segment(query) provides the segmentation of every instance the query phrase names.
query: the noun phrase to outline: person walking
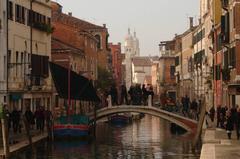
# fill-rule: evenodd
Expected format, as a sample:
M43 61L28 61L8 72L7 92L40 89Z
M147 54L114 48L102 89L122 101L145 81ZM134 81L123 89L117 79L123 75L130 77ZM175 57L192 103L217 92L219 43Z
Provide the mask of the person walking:
M121 105L125 103L126 104L128 105L127 90L127 89L125 85L123 83L121 86Z
M134 102L134 86L131 85L129 89L128 93L130 96L130 104L133 104Z
M26 108L25 115L25 117L29 125L30 129L33 129L35 123L34 120L34 115L29 106Z
M11 114L12 118L13 129L14 133L18 133L17 132L19 129L20 118L20 114L18 110L14 107L14 108Z
M148 92L145 86L145 84L143 84L142 87L142 102L144 106L147 105L147 97L148 99L147 95L148 97Z
M236 132L237 138L239 141L240 137L240 108L238 108L236 116L236 123L235 121L236 125Z
M47 130L50 137L52 133L50 132L52 132L53 118L52 112L51 112L49 108L47 108L47 110L45 112L45 117L47 129Z
M234 125L233 116L230 110L227 114L226 121L226 130L228 138L229 139L231 139L231 136Z
M43 132L44 132L45 122L45 108L43 105L40 109L39 115L40 121L40 131Z
M217 108L217 125L218 129L221 125L220 123L221 119L220 120L221 116L221 108L220 104Z
M36 120L36 129L39 130L40 130L40 122L41 124L40 119L41 121L40 117L41 119L40 115L41 117L40 113L41 115L40 108L39 106L38 106L34 114L34 116Z
M117 105L118 104L117 100L118 102L117 95L117 90L115 86L116 85L112 85L110 89L110 93L112 100L112 105Z
M214 121L215 113L215 109L213 105L210 110L210 114L209 112L210 116L210 118L213 123Z
M148 96L151 95L152 107L153 105L154 94L153 87L152 86L149 87Z

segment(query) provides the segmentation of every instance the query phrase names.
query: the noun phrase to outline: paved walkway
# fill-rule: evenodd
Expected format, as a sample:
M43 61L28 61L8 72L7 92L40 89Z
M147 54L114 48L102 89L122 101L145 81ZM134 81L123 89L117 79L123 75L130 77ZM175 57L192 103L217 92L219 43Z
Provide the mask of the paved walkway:
M200 159L239 159L240 157L240 140L237 140L236 133L234 130L232 133L232 138L230 141L227 137L226 131L225 129L213 128L211 129L207 129L203 137L203 144L202 148L201 155Z
M10 153L13 153L22 149L28 146L29 146L29 141L28 139L20 138L22 139L18 140L19 141L15 144L10 145L9 149ZM49 135L45 132L46 133L40 133L34 134L34 136L32 138L32 142L33 144L37 142L47 138L48 136ZM3 157L4 153L3 148L2 146L0 149L0 157Z

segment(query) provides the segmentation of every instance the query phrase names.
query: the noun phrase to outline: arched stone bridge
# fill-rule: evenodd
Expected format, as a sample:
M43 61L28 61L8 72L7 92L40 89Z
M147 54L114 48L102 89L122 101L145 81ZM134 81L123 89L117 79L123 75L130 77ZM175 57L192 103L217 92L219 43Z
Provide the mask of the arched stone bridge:
M156 107L150 106L142 106L130 105L112 106L110 104L110 106L100 109L96 111L96 120L115 114L120 113L130 112L143 113L158 117L169 121L178 125L190 132L194 132L193 133L197 131L197 121L181 116L177 114L162 110L162 109ZM91 121L94 121L94 116L92 113L90 116Z

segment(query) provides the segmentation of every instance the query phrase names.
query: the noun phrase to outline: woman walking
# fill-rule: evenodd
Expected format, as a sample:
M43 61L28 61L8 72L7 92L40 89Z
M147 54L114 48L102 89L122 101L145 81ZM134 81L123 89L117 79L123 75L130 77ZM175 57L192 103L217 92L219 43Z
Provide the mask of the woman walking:
M227 114L226 125L226 129L228 137L228 139L231 139L231 136L234 125L233 116L231 112L229 111Z

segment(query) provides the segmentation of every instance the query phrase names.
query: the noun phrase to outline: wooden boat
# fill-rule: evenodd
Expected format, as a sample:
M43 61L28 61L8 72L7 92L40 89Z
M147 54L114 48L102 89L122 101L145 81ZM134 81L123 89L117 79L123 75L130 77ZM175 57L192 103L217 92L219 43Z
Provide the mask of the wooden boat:
M54 131L53 132L55 137L79 137L79 138L83 137L87 137L90 133L89 119L87 116L79 115L74 115L72 116L62 116L56 119L55 121L54 128L53 126Z
M93 85L91 81L84 77L74 72L59 65L50 62L50 66L53 80L58 94L60 98L66 99L68 100L68 104L66 107L66 115L61 115L55 119L54 125L53 128L53 133L55 137L84 137L89 135L90 127L89 123L89 119L87 116L81 115L76 115L76 113L71 110L70 111L72 101L90 101L97 104L100 100Z
M114 114L116 115L112 115L109 120L110 120L110 123L114 125L125 125L129 123L130 123L131 119L131 117L125 114Z

